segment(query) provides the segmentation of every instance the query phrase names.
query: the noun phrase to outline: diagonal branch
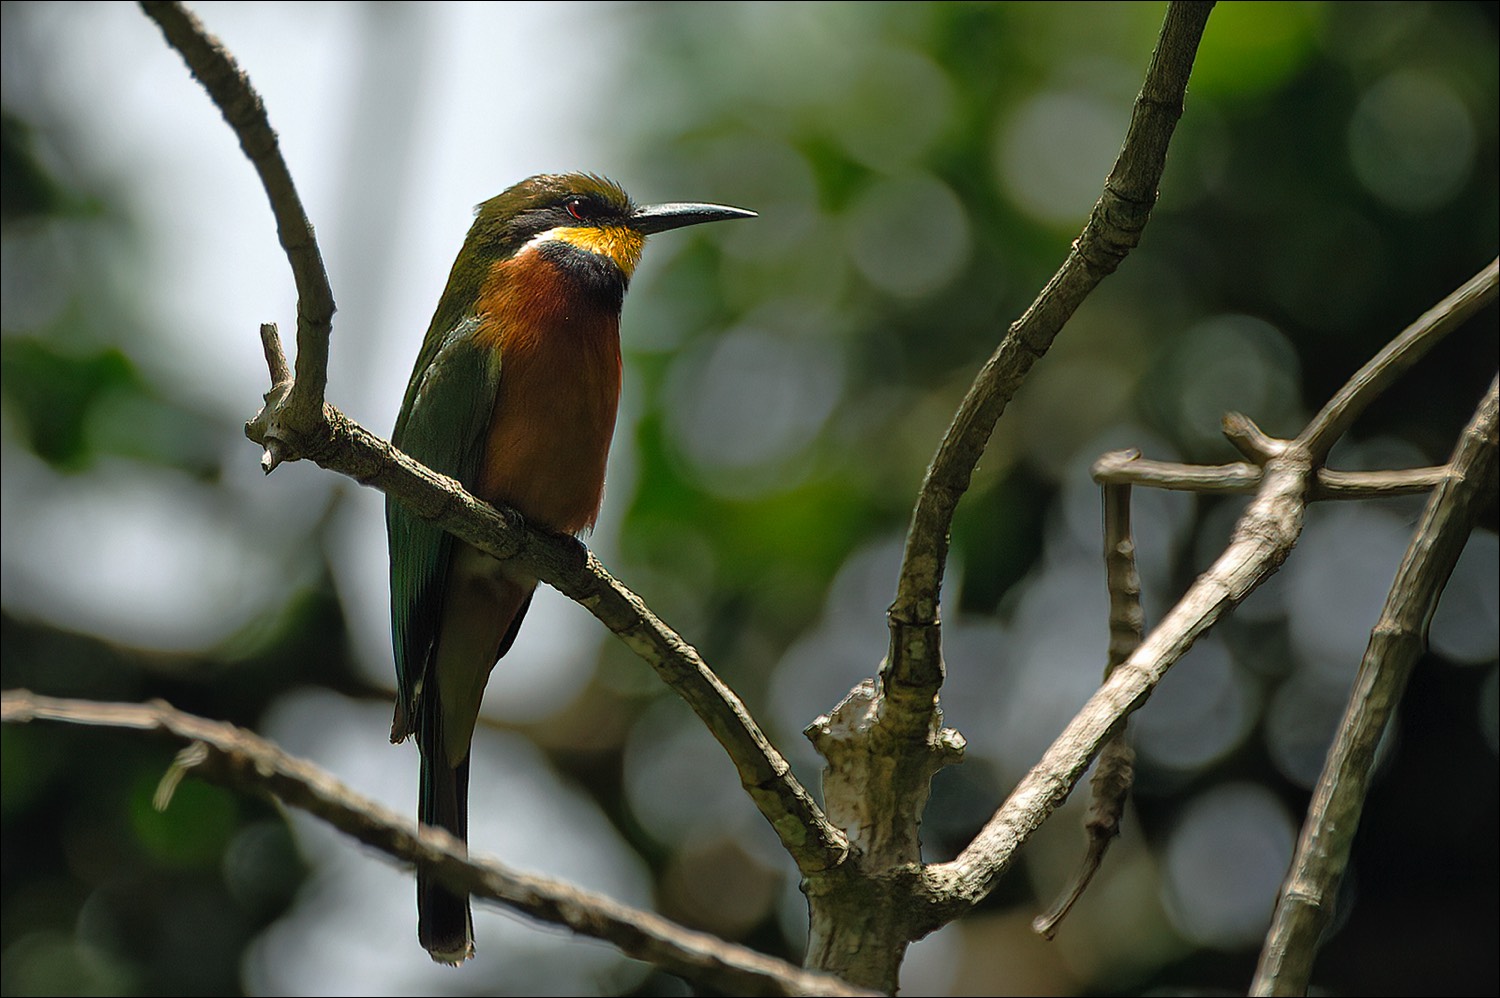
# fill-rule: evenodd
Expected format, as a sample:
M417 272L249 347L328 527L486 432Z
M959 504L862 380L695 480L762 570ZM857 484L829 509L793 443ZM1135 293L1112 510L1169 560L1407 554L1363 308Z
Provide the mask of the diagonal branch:
M226 49L180 3L148 2L142 5L179 51L234 131L262 177L299 290L297 380L286 381L287 366L274 327L262 327L261 334L273 382L262 411L246 426L246 435L266 448L262 464L268 472L283 460L308 459L386 493L474 546L500 559L517 559L541 579L584 606L648 662L669 685L692 706L733 760L743 785L805 874L837 867L849 853L845 837L826 817L737 697L707 666L692 646L650 612L641 599L609 575L591 552L576 541L529 528L513 510L499 511L472 496L451 479L424 468L323 401L333 304L321 256L258 95Z
M1071 721L972 842L954 861L929 867L926 875L933 889L945 893L952 903L966 909L984 898L1009 867L1018 849L1067 797L1119 721L1139 707L1163 677L1199 637L1278 568L1299 538L1312 468L1305 455L1298 451L1268 461L1261 487L1237 526L1230 544L1129 658L1119 665Z
M1097 459L1092 468L1093 478L1102 484L1135 484L1158 488L1214 494L1254 493L1262 481L1266 460L1293 447L1304 449L1315 465L1309 500L1371 499L1427 492L1449 480L1450 466L1383 471L1339 471L1326 468L1322 463L1335 442L1351 427L1361 412L1436 344L1500 295L1500 258L1496 259L1408 326L1354 374L1309 422L1295 441L1277 441L1266 437L1245 417L1233 412L1225 416L1225 434L1253 460L1217 466L1190 465L1144 459L1134 450L1109 452Z
M192 771L219 784L268 796L312 814L355 839L407 864L420 863L432 869L447 886L496 902L523 915L611 943L623 953L731 995L871 995L827 974L808 971L586 890L548 878L513 871L495 861L470 858L455 839L442 830L422 827L348 788L322 770L250 732L227 723L186 714L160 702L145 704L104 703L39 696L26 691L6 690L0 700L0 718L5 724L47 720L84 725L129 728L162 733L190 746Z
M1496 299L1499 258L1421 316L1357 372L1308 424L1298 439L1321 464L1334 443L1347 431L1361 412L1434 345L1473 314Z
M1320 777L1252 984L1251 995L1306 995L1321 936L1334 915L1333 908L1371 782L1377 748L1419 658L1425 650L1431 615L1485 502L1492 502L1496 491L1497 424L1500 420L1500 381L1494 379L1454 451L1445 481L1434 489L1371 636L1346 711Z
M1033 831L1065 800L1116 725L1144 701L1195 640L1278 569L1300 537L1307 502L1312 498L1316 469L1334 440L1316 430L1324 414L1352 409L1355 403L1334 404L1342 398L1366 404L1393 381L1390 370L1405 370L1415 351L1423 351L1459 325L1450 315L1472 315L1471 301L1493 299L1498 275L1493 264L1398 335L1373 360L1358 371L1295 441L1272 441L1241 416L1228 428L1249 450L1267 454L1256 495L1239 520L1227 548L1138 647L1097 690L964 851L953 862L929 866L924 872L927 895L943 899L928 909L932 927L940 926L988 895Z
M1169 142L1183 110L1184 95L1200 39L1213 4L1197 2L1171 2L1119 156L1087 224L1062 265L1027 311L1012 325L971 386L930 465L909 525L896 599L887 613L892 635L889 655L881 674L886 694L898 699L913 716L910 728L924 731L934 708L933 698L942 681L938 611L952 518L996 423L1034 362L1044 354L1077 307L1138 243L1156 199Z

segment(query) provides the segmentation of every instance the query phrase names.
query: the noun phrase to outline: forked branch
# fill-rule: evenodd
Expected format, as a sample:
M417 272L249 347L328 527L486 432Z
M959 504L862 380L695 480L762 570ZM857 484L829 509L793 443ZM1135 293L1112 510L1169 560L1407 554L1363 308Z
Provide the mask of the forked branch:
M1260 447L1246 447L1267 454L1255 498L1237 523L1228 547L1082 708L972 842L952 863L929 865L924 874L931 895L944 900L930 908L934 928L985 897L1013 861L1017 850L1067 797L1114 728L1147 698L1160 680L1202 634L1274 572L1286 558L1300 535L1307 503L1313 499L1317 467L1334 441L1319 427L1352 425L1352 411L1367 404L1438 340L1497 297L1497 262L1493 262L1398 335L1341 389L1295 441L1277 441L1263 435L1240 416L1237 431L1244 440L1261 440Z

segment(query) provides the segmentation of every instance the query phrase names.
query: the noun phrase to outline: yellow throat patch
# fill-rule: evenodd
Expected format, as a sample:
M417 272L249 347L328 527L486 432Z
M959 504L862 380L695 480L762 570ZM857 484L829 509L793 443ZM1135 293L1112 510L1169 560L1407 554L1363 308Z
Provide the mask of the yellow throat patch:
M549 241L564 242L591 253L611 259L619 268L627 279L631 277L641 257L646 237L633 229L623 226L580 226L554 228L540 234L532 240L533 244Z

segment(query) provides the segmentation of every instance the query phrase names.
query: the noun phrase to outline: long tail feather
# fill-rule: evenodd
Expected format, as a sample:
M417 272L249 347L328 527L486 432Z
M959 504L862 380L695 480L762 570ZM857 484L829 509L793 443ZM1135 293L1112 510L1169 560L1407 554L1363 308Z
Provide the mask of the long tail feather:
M468 754L456 767L449 767L444 747L436 693L433 689L423 700L418 735L421 763L419 818L426 825L442 828L466 844L470 758ZM440 885L420 867L416 873L419 941L435 961L456 965L474 955L472 915L468 896L455 893Z

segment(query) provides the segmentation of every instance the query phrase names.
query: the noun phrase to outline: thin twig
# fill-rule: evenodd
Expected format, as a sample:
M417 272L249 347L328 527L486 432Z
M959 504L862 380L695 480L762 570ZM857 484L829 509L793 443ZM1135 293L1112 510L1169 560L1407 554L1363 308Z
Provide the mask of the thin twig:
M291 266L298 295L297 352L297 378L285 407L306 426L320 418L326 388L329 341L335 304L319 247L260 97L230 52L181 3L143 0L140 7L159 26L170 45L178 51L232 129L265 187L277 225L278 237Z
M1422 315L1355 374L1306 426L1298 440L1320 465L1336 441L1344 434L1362 411L1403 373L1449 333L1476 312L1496 299L1500 258L1496 259L1467 282Z
M271 376L271 386L263 397L265 404L261 410L262 414L276 413L294 384L293 377L285 356L276 323L261 323L260 330L263 352ZM261 435L263 446L261 465L265 474L269 474L286 459L285 445L275 434L274 428L266 424Z
M264 356L270 373L272 388L284 385L292 380L292 372L287 362L280 339L277 325L273 323L261 323L260 330Z
M146 704L104 703L39 696L23 690L6 690L0 700L0 720L7 724L46 720L93 726L119 727L164 733L191 747L191 757L180 756L171 773L179 778L183 768L228 787L270 796L313 815L359 841L406 863L425 865L448 886L494 902L530 917L612 943L622 952L726 993L765 995L869 995L830 975L808 971L704 933L684 928L660 916L555 880L514 871L493 860L472 858L447 832L422 826L357 793L311 763L289 755L269 741L230 724L186 714L160 701Z
M1320 938L1330 919L1371 781L1376 750L1419 658L1426 649L1428 628L1435 606L1483 506L1496 495L1497 415L1500 411L1500 381L1492 382L1450 459L1448 477L1433 491L1371 636L1349 702L1321 774L1252 984L1251 995L1306 995Z
M1060 924L1090 884L1112 840L1119 835L1121 818L1134 779L1134 752L1125 739L1128 717L1118 724L1102 748L1091 781L1091 802L1085 823L1086 853L1073 879L1047 911L1033 920L1033 930L1051 940ZM1141 588L1131 527L1131 486L1107 483L1102 490L1103 496L1106 579L1110 602L1108 659L1104 674L1105 679L1139 647L1144 635L1144 616L1141 604Z
M1133 449L1105 453L1096 460L1091 470L1093 479L1100 484L1129 484L1161 489L1209 494L1251 494L1259 487L1263 474L1261 466L1242 462L1212 466L1184 464L1146 459ZM1383 471L1338 471L1324 467L1317 469L1310 500L1363 500L1426 493L1446 476L1446 466Z

